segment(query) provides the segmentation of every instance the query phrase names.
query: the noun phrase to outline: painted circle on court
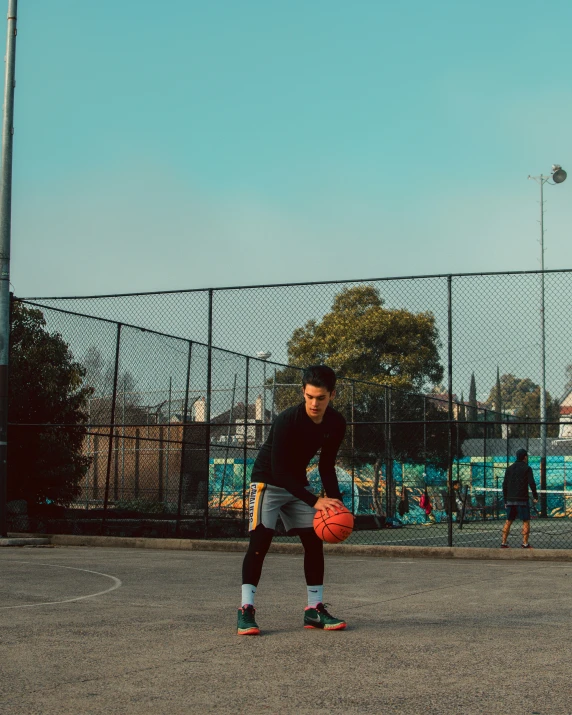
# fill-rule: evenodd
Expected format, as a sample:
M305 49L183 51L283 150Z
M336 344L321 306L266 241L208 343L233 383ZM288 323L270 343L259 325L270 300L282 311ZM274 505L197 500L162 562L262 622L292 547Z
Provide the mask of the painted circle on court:
M24 561L7 561L2 564L3 576L0 592L0 610L7 610L57 605L90 599L105 595L121 587L122 583L120 579L110 574L82 568L53 564ZM12 570L10 566L17 567Z

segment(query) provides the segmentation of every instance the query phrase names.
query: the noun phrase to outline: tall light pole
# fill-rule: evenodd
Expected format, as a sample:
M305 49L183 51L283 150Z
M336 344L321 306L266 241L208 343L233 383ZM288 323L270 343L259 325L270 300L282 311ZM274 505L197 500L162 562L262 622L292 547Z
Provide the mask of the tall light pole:
M263 424L263 442L266 438L266 372L266 361L271 357L271 353L267 351L257 351L257 357L263 361L263 382L262 405L263 410L262 414L263 418L262 420Z
M541 378L540 401L540 413L541 425L540 429L541 447L540 479L541 497L541 517L547 517L547 507L546 490L547 486L546 471L547 434L546 387L546 349L545 326L545 278L544 271L545 267L544 256L544 201L543 194L544 184L548 182L553 185L562 183L566 180L567 175L560 165L554 164L552 168L551 175L527 176L536 181L540 187L540 234L541 256L541 305L540 309L541 319Z
M11 222L12 169L13 123L14 104L17 0L9 0L8 5L7 30L7 43L5 63L4 109L2 127L2 155L0 177L0 537L7 537L7 440L8 418L8 368L10 325L10 257Z

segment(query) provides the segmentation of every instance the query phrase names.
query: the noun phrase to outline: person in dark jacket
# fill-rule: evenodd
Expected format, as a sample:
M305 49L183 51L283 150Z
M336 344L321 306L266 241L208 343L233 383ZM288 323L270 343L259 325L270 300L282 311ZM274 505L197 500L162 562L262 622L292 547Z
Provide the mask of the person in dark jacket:
M516 461L506 469L503 485L503 494L507 515L507 519L503 528L501 548L508 548L508 538L513 521L518 517L523 520L522 535L523 539L522 548L531 548L529 542L530 524L529 487L532 492L534 503L538 502L538 494L532 470L528 465L528 453L524 448L516 451Z

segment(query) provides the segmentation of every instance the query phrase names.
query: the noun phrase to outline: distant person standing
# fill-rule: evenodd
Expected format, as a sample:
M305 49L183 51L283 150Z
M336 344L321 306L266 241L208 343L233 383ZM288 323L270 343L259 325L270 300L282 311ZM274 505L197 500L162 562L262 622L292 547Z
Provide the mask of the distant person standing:
M507 541L513 521L518 517L523 521L522 532L523 541L522 548L531 548L529 541L530 525L529 486L532 492L534 503L538 502L538 494L531 467L528 464L528 453L524 448L516 451L516 461L507 468L503 482L503 494L507 515L507 519L503 528L501 548L509 548Z
M455 480L452 482L453 490L453 494L455 502L456 512L457 518L457 522L461 522L464 517L464 499L462 493L461 484L459 480Z

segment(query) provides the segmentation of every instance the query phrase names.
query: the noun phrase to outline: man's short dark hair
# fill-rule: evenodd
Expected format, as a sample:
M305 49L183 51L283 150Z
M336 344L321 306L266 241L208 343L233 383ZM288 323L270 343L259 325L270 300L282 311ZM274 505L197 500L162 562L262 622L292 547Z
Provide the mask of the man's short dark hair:
M304 369L302 376L302 381L304 389L309 384L315 387L324 388L330 393L334 391L336 383L336 374L331 368L324 365L311 365Z
M528 453L526 449L522 448L516 451L516 460L519 461L524 461L524 460L528 455Z

